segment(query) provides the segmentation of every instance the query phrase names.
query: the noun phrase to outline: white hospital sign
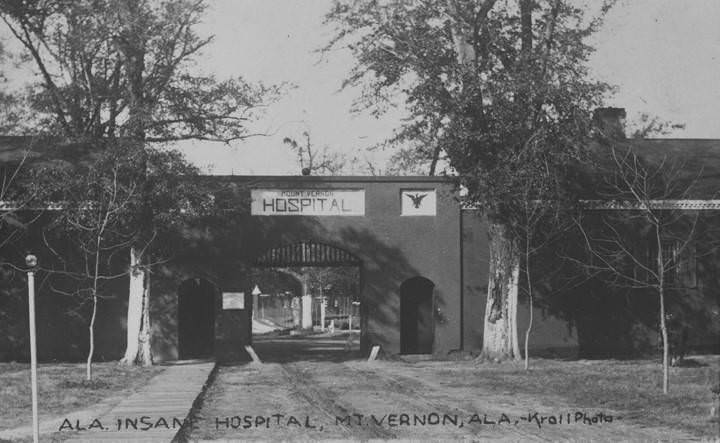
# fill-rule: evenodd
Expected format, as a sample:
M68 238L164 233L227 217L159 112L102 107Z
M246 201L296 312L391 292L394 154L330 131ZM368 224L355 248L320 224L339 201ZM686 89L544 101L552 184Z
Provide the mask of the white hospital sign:
M285 216L289 215L318 216L365 216L365 190L305 189L252 189L251 194L251 215L262 216Z

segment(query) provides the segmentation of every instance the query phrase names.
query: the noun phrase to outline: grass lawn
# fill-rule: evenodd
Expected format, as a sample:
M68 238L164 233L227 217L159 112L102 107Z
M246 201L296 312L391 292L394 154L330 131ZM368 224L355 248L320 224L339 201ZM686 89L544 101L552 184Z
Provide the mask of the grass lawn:
M720 423L709 415L712 402L711 388L720 381L720 355L691 358L703 365L695 367L671 367L669 394L662 394L662 367L659 362L648 360L589 360L569 361L538 359L531 360L531 371L525 371L521 364L509 363L499 364L483 363L476 366L483 385L498 393L518 392L545 397L558 396L575 406L582 408L604 409L617 411L624 420L646 426L661 426L684 430L703 437L717 437ZM457 371L446 370L439 373L439 377L458 376ZM458 381L464 385L468 382Z
M144 368L122 366L115 362L93 364L94 373L92 382L85 382L85 365L81 363L58 363L38 365L38 397L40 421L76 410L87 409L109 397L121 397L144 385L152 377L160 372L165 368L156 366ZM32 419L30 376L29 364L11 363L0 363L0 430L31 425Z

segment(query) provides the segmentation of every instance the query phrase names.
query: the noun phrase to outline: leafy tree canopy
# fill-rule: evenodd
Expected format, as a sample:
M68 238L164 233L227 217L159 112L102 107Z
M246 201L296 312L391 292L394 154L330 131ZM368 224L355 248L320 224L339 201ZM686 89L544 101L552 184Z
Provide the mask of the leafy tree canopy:
M252 136L247 124L257 116L257 111L279 95L281 87L251 84L240 78L219 80L210 75L199 75L194 72L195 58L213 39L199 36L195 29L202 18L208 3L203 0L9 0L0 3L0 18L22 46L38 75L36 83L30 85L23 119L37 121L37 131L55 137L51 143L89 147L69 170L46 167L34 172L32 182L45 192L42 198L66 202L101 201L107 188L86 186L82 180L92 172L98 181L116 181L132 194L124 206L126 235L132 235L144 245L164 232L169 233L183 217L208 205L207 196L186 178L199 172L177 153L145 142L170 142L187 139L197 139L227 142ZM20 95L8 98L18 102Z
M561 197L567 188L566 168L581 157L592 127L592 110L599 106L610 87L590 78L587 62L593 49L586 40L600 27L602 17L614 2L604 2L596 17L588 19L585 12L568 0L336 0L326 20L337 25L337 34L327 48L347 46L358 60L346 83L365 86L358 104L381 114L398 94L403 97L410 116L391 142L412 143L433 167L439 158L444 155L459 179L469 190L468 199L484 208L491 217L510 224L520 200Z
M135 134L133 124L142 118L142 134L146 141L169 141L185 139L201 139L223 141L241 139L250 135L246 123L255 116L254 112L264 101L272 99L279 91L277 87L246 83L242 78L219 81L213 76L191 74L194 59L213 39L199 36L195 30L207 5L203 0L175 0L165 1L143 0L9 0L0 3L0 16L34 62L41 80L29 90L32 109L40 114L44 129L52 134L70 137L122 137Z

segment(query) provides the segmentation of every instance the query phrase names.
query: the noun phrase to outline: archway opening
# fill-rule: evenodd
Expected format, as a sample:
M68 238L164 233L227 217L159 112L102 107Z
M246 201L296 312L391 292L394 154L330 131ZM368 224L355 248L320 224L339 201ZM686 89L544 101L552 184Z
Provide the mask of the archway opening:
M433 299L434 283L429 279L422 277L413 277L403 282L400 287L400 342L402 354L432 354L434 332L433 315Z
M206 280L198 278L194 278L183 281L178 289L178 353L179 359L189 359L208 358L214 356L215 326L215 304L216 288Z
M271 361L314 360L340 361L358 357L362 330L360 260L345 250L327 244L312 242L302 242L268 250L257 259L251 276L253 292L253 342L260 359Z

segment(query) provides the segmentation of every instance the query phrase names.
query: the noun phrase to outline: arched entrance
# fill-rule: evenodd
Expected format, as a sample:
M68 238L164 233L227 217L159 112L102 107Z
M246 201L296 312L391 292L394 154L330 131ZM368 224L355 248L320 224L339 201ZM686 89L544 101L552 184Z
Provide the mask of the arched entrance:
M254 310L252 320L254 347L260 357L268 361L319 360L338 361L357 357L363 332L360 295L361 291L361 260L348 251L329 244L313 241L303 241L266 250L254 262L250 287L256 288L258 308ZM288 277L292 279L292 285L285 281ZM276 329L268 332L268 326Z
M205 279L195 278L183 281L178 289L178 353L180 359L208 358L214 355L215 327L215 287Z
M432 354L433 340L434 335L432 314L433 308L433 297L434 283L429 279L422 277L413 277L403 282L400 287L400 309L401 313L400 320L401 354Z

